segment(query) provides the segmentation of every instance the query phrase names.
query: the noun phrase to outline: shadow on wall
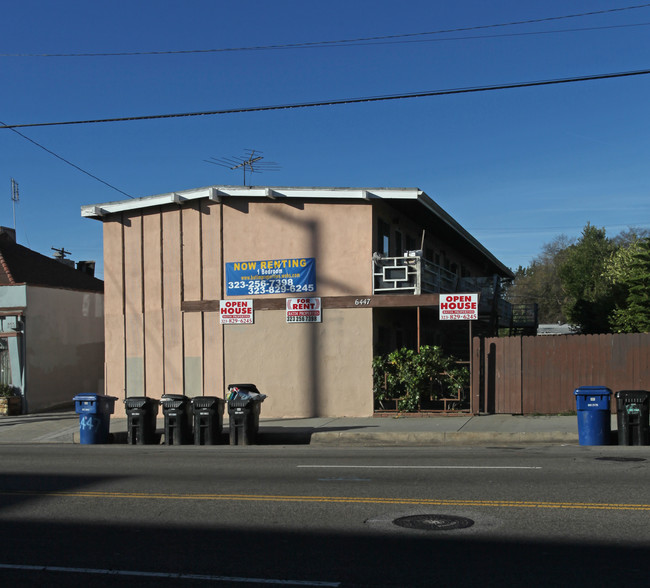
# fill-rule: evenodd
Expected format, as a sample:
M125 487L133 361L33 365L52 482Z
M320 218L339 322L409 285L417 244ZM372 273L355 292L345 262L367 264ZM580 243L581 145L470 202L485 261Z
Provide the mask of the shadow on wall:
M309 380L306 384L308 391L307 417L315 417L322 414L322 404L321 363L319 359L319 351L318 324L308 324L309 330L309 339L307 356ZM293 216L288 215L279 208L271 210L270 214L288 224L296 225L296 229L306 232L309 236L309 248L303 255L314 257L317 261L322 253L320 244L321 238L319 223L313 220L301 220ZM319 289L325 286L330 286L341 292L345 292L349 285L332 278L324 278L318 274L318 260L317 262L317 288Z

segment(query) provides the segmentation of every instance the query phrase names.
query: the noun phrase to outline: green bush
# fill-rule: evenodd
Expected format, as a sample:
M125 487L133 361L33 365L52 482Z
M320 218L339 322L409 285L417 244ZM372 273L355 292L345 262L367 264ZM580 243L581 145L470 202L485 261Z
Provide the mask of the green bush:
M469 382L469 372L467 368L459 367L455 358L444 354L439 346L422 346L419 352L403 347L384 356L376 356L373 360L373 391L375 400L380 401L397 398L397 408L402 411L414 411L418 409L421 397L430 394L436 399L455 395L458 389L466 387Z
M3 398L15 396L17 391L16 388L8 384L0 384L0 398Z

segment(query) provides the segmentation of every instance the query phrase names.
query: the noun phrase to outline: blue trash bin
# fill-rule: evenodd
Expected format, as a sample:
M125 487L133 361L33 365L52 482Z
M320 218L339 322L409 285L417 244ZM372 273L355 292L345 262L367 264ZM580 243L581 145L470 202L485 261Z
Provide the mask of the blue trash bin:
M585 386L575 389L574 394L576 398L578 421L579 445L609 445L611 433L611 420L610 401L612 392L609 388L602 386Z
M79 414L80 436L80 444L103 444L109 442L109 436L110 416L114 411L114 404L117 399L116 397L94 394L80 394L74 397L75 407L76 413Z

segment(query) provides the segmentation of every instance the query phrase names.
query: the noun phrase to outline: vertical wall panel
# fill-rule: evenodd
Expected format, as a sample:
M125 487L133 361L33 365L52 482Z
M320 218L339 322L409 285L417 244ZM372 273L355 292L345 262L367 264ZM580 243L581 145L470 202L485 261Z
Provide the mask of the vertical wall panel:
M181 220L180 209L176 208L164 210L162 215L163 227L162 249L163 253L163 323L164 367L164 380L165 394L181 394L183 390L183 337L181 307Z
M193 202L182 209L182 256L183 278L183 300L202 300L202 268L201 215L199 209L200 203ZM184 393L190 397L203 395L203 377L202 370L203 354L202 350L203 346L202 317L200 313L192 312L183 314L184 360Z
M159 210L155 209L144 212L142 220L143 224L143 275L144 297L144 330L146 395L151 397L158 398L164 393L164 363L163 340L161 335L163 331L162 297L161 218Z
M202 201L202 279L202 288L204 300L218 300L222 298L221 285L221 279L222 263L220 237L220 227L221 205L207 201ZM206 312L202 314L203 330L203 361L204 395L224 396L223 381L222 341L223 328L219 323L219 314L215 312Z
M103 222L104 253L108 252L104 257L104 321L106 376L105 386L107 394L123 398L125 394L125 353L124 330L123 285L123 262L124 254L123 250L121 218Z
M144 349L142 255L142 216L138 213L124 217L124 275L126 366L126 388L127 396L144 396Z

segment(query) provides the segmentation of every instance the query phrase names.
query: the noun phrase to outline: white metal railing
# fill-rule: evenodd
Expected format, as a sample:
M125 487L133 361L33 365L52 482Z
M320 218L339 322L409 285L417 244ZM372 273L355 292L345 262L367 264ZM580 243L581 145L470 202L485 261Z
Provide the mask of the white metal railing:
M433 263L423 259L418 252L407 252L407 255L398 257L385 257L375 254L372 261L373 277L373 294L382 293L411 293L416 295L427 293L480 292L479 315L496 316L497 325L501 327L512 325L513 316L512 304L501 297L499 276L460 278L453 273Z
M409 255L397 257L382 257L375 255L373 259L373 293L397 293L410 292L414 294L431 293L452 293L457 291L458 277L453 273L439 266L424 259L418 255Z

